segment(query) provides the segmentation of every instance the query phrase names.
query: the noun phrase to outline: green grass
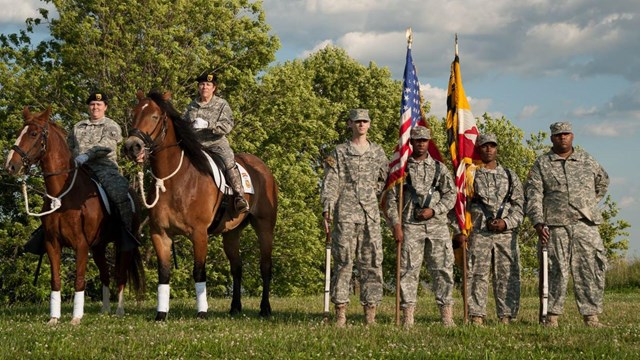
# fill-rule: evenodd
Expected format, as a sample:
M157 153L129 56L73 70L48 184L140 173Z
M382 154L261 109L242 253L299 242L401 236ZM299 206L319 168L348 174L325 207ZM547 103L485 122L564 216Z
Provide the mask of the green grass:
M227 315L228 299L210 299L210 311L208 320L195 320L195 301L173 300L167 323L154 323L155 301L129 305L123 318L112 315L99 315L99 303L87 304L82 324L76 327L69 324L72 304L64 303L62 322L54 327L48 326L48 304L11 306L0 309L0 358L67 359L89 359L210 358L221 359L340 358L346 359L367 358L480 358L493 359L626 358L637 359L640 352L640 291L606 292L605 312L600 319L610 327L592 330L583 326L572 297L567 300L566 314L560 318L560 329L543 328L537 324L537 297L524 297L518 322L509 326L498 325L490 307L486 327L460 326L462 303L458 297L454 314L459 327L446 329L439 324L436 306L429 293L421 296L416 316L416 327L405 332L394 325L394 298L386 297L380 309L377 326L367 327L363 325L362 310L354 297L348 311L348 328L340 329L322 323L322 297L272 298L274 314L270 320L258 319L259 298L245 299L243 315L232 318Z

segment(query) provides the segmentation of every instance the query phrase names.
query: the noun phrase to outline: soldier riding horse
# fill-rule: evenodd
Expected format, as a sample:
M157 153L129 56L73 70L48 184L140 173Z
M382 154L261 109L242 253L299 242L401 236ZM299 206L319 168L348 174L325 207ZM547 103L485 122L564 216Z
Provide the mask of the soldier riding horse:
M241 312L241 277L240 236L242 229L250 223L257 233L260 250L260 267L263 284L260 315L265 317L271 314L269 296L272 267L271 253L277 213L277 186L270 170L259 158L249 154L236 154L236 162L246 169L254 189L254 194L244 194L250 206L250 211L238 214L232 206L222 207L224 193L212 176L212 169L201 145L197 140L189 122L183 120L170 102L170 94L149 93L146 98L141 90L137 92L138 104L134 107L130 135L125 142L125 149L129 158L139 163L150 161L151 170L156 182L156 192L150 200L149 209L151 238L158 257L158 304L156 320L165 320L169 309L171 254L172 236L181 234L190 238L194 248L194 260L193 275L195 283L198 317L205 317L208 307L207 303L205 266L209 234L222 234L224 250L229 260L233 282L233 293L230 314Z

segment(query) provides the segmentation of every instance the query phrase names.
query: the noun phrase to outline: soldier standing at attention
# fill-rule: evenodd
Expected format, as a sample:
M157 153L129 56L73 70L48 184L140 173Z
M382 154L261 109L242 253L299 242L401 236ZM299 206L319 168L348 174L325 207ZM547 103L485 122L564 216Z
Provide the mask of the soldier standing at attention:
M396 241L402 243L401 254L401 274L400 285L401 293L402 323L405 328L413 327L420 272L424 258L432 280L432 288L441 316L442 323L446 327L455 326L452 316L454 280L453 274L454 256L447 215L454 205L456 197L455 184L448 169L445 165L429 156L428 143L431 138L429 129L423 126L415 126L410 133L410 141L413 151L407 162L407 177L405 181L402 218L402 227L400 224L398 210L398 189L392 188L389 192L386 213L393 230Z
M214 72L201 74L197 79L199 96L189 104L183 118L191 123L198 139L204 147L218 155L223 162L225 175L235 195L234 206L238 213L249 211L249 205L244 196L241 175L235 160L234 155L226 136L232 130L234 123L232 111L227 101L216 95L217 88L217 76Z
M605 248L597 227L603 220L597 205L606 193L609 183L608 175L601 165L585 151L573 148L574 135L571 124L567 122L559 122L550 125L552 147L551 151L539 157L534 163L525 186L526 212L537 232L540 242L548 245L549 267L549 293L548 326L558 327L558 318L563 312L569 274L573 276L575 298L580 313L586 326L601 327L598 316L603 310L603 299L607 261Z
M129 183L125 177L120 174L117 162L117 146L122 139L121 128L115 121L105 116L108 105L108 98L106 94L99 92L90 94L86 102L90 118L79 122L74 126L73 131L69 134L68 141L72 153L75 157L75 161L79 166L84 164L90 168L97 177L108 196L112 200L119 212L126 229L136 242L136 237L132 233L132 220L133 214L132 203L128 196Z
M336 310L336 325L343 328L346 324L346 309L349 302L350 286L354 262L358 267L360 288L360 301L364 309L366 325L375 323L376 308L382 299L382 265L383 253L378 200L387 178L388 160L382 148L367 139L367 133L371 123L367 109L351 109L348 124L352 131L352 138L337 147L325 161L325 174L321 194L321 200L323 208L323 216L329 223L333 218L332 253L334 265L331 281L331 298Z
M474 179L474 197L467 202L473 226L469 241L468 264L468 279L470 288L469 305L469 315L473 324L482 325L486 315L486 309L489 274L493 273L493 291L495 299L497 316L502 324L508 324L517 317L520 299L520 276L519 253L516 228L522 223L524 200L523 187L517 175L512 171L501 166L497 161L497 137L493 134L485 134L478 137L476 143L476 151L480 156L483 166L476 169ZM463 243L467 239L460 233L457 238Z

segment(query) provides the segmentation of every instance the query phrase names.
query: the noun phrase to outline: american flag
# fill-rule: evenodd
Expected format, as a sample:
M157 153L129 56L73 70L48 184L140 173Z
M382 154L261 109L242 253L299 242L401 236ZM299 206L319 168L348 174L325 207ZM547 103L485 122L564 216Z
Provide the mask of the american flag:
M389 175L386 182L385 191L393 187L404 179L407 160L412 152L409 142L411 129L417 125L428 127L426 122L421 103L420 85L415 67L413 63L410 46L408 47L404 72L402 98L401 100L399 142L396 147L391 161L389 165ZM430 140L428 150L432 157L441 160L441 155L434 142Z

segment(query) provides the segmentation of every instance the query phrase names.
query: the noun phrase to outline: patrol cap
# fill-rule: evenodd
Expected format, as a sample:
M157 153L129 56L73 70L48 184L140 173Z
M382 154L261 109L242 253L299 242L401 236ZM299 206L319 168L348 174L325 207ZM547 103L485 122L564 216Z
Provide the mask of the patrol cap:
M362 121L362 120L371 122L371 119L369 118L368 109L351 109L349 115L349 119L352 121Z
M106 94L101 92L94 92L90 94L91 95L87 98L86 103L87 105L91 103L93 101L101 101L108 105L108 98Z
M482 134L478 136L476 142L476 146L479 147L485 144L489 143L493 143L498 146L497 138L495 134L489 133L487 134Z
M565 133L572 133L572 124L569 122L557 122L550 125L551 135L555 135Z
M217 76L214 72L210 71L209 71L202 73L199 77L195 78L198 83L205 82L210 82L214 84L217 84Z
M420 125L416 125L411 129L410 136L411 139L423 139L430 140L431 138L430 130L429 129L425 127Z

